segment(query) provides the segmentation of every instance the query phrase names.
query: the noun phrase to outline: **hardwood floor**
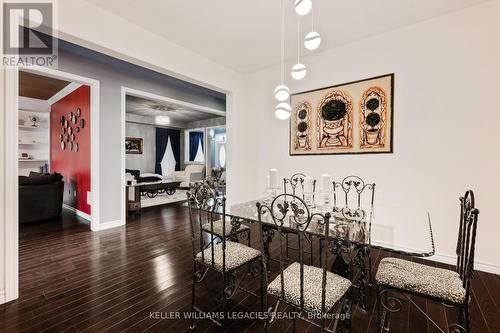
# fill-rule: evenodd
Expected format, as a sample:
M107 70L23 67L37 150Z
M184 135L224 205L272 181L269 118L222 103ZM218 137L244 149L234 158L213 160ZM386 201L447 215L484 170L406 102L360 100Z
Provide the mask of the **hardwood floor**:
M130 219L125 227L92 233L87 223L67 213L59 220L20 226L20 299L0 306L0 331L8 332L183 332L188 330L189 319L161 319L173 311L190 311L192 265L190 231L187 209L176 205L159 208L145 209L140 216ZM500 332L500 276L477 272L473 284L472 303L470 307L473 332ZM439 332L434 327L426 322L421 314L404 303L402 312L393 316L391 322L392 332ZM357 306L353 306L353 321L352 332L375 332L377 323L375 307L376 299L376 288L368 288L368 311L364 312ZM456 319L456 313L436 303L414 298L416 302L430 313L434 321L444 326ZM208 275L205 284L206 288L199 288L197 292L197 304L205 308L211 304L221 286L217 275ZM259 311L259 299L238 291L229 305L229 311ZM262 332L262 322L251 319L229 320L228 332ZM281 320L271 326L270 332L292 331L291 321ZM216 332L221 331L207 320L197 322L197 332ZM315 328L300 320L297 324L297 332L317 332ZM379 260L391 254L373 250L372 255L373 266L377 267ZM258 290L259 282L256 278L248 280L248 287ZM444 265L430 262L440 268ZM254 237L253 243L256 247L258 243ZM255 229L253 237L258 236Z

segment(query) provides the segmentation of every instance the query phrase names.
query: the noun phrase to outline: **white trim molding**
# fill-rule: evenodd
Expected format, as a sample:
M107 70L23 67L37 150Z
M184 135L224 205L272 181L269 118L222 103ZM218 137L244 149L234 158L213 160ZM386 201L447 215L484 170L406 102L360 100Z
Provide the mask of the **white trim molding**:
M18 230L19 226L18 209L18 127L18 112L12 112L12 110L18 110L18 91L19 73L17 68L6 68L5 97L6 110L10 111L5 113L5 172L5 219L5 276L4 302L8 302L18 298L18 251Z
M5 292L6 291L0 290L0 304L6 303Z
M18 112L5 112L5 138L4 145L6 161L4 161L5 173L4 184L5 192L10 195L5 195L3 201L5 213L5 233L4 237L5 251L5 280L4 301L8 302L19 297L19 264L18 207ZM98 80L93 79L49 68L36 66L5 68L5 110L18 110L19 95L19 70L45 76L82 84L89 85L91 89L91 99L90 103L91 113L91 186L92 199L91 230L99 230L100 217L99 202L99 122L99 99L100 89Z
M51 105L55 103L68 95L83 85L81 83L71 82L65 87L47 100L48 104Z
M119 220L117 220L101 223L98 225L97 229L93 229L93 231L101 231L114 228L120 227L124 227L124 224L120 218Z
M495 264L487 263L475 260L474 263L474 270L490 273L496 274L500 274L500 266ZM443 254L436 254L436 255L429 257L423 259L425 259L442 263L449 264L455 266L457 262L457 257Z
M443 263L451 265L456 266L457 261L457 257L450 255L437 253L433 255L428 257L418 257L420 258L431 261ZM500 275L500 266L495 264L487 263L475 260L474 263L474 269L478 271L486 272ZM406 247L396 244L392 244L387 242L378 242L372 241L372 245L378 245L384 248L396 248L402 251L413 253L420 253L425 252L421 249L414 248ZM385 250L388 251L390 254L390 250ZM431 244L428 245L431 246Z
M128 88L121 86L121 94L120 127L120 140L121 144L120 153L120 168L119 173L121 176L121 185L120 192L121 204L120 215L121 225L125 225L127 213L126 213L128 198L126 198L126 174L125 176L126 160L125 142L126 134L126 96L128 92Z
M66 204L63 204L63 207L67 210L73 213L77 216L81 217L84 219L85 219L90 222L91 220L91 216L88 214L79 210L74 207L70 206Z
M121 87L126 90L126 94L131 96L144 98L149 99L160 102L165 102L172 103L198 111L221 116L226 116L226 111L223 111L208 107L179 100L159 95L140 90L126 87Z

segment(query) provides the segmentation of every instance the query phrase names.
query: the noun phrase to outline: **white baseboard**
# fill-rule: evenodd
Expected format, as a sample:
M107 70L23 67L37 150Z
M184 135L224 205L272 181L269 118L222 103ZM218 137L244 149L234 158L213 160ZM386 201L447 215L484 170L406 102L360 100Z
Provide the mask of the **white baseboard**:
M5 303L6 299L5 298L5 292L4 290L0 290L0 304L1 304Z
M480 271L496 274L500 275L500 265L482 262L476 260L474 263L474 269ZM425 259L442 263L449 264L455 266L456 264L457 258L454 254L453 256L445 254L436 253L435 255L428 257L422 257ZM393 244L385 242L374 242L371 244L381 246L389 249L395 246L397 248L404 251L417 253L421 252L421 249L418 249L406 247L397 244Z
M91 217L90 215L79 210L73 207L66 204L63 204L63 207L68 210L74 213L74 214L87 220L90 222L91 221Z
M121 220L114 220L116 221L111 221L103 223L100 223L99 225L92 229L92 231L100 231L123 226L126 224Z
M474 263L474 269L478 271L481 271L500 275L500 265L492 264L479 261L476 260ZM424 258L429 260L443 263L448 264L455 266L457 261L457 257L455 256L446 255L442 254L434 254L436 255L430 257Z

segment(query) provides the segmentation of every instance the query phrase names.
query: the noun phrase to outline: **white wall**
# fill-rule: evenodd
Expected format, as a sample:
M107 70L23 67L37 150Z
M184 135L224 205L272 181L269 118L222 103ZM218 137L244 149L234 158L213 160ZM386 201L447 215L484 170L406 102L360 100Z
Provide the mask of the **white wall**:
M350 44L333 50L314 54L304 60L308 68L308 76L301 82L288 82L293 93L389 73L395 73L394 130L394 153L376 155L288 156L289 122L277 120L273 114L275 103L272 92L279 79L279 68L275 67L252 74L247 81L252 99L253 118L247 124L246 132L238 136L247 144L254 143L258 150L258 168L248 178L257 178L259 188L263 189L267 170L272 167L278 168L283 177L299 170L316 177L327 171L339 179L353 173L377 183L376 201L402 206L409 205L429 210L432 218L437 252L445 256L454 254L459 216L458 198L469 188L474 189L480 214L477 241L477 261L496 265L500 274L500 261L497 238L500 231L498 201L500 158L496 135L500 117L497 100L500 95L500 46L496 34L500 29L500 2L495 1ZM484 270L494 267L481 265Z

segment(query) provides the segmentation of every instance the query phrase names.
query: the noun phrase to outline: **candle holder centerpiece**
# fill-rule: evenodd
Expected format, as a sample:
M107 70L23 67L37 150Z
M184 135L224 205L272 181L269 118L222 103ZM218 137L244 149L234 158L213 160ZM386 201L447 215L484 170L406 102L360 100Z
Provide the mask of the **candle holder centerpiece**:
M277 192L279 188L278 175L278 170L274 168L269 170L269 175L267 176L267 180L266 193L264 201L265 204L270 204L277 195Z

